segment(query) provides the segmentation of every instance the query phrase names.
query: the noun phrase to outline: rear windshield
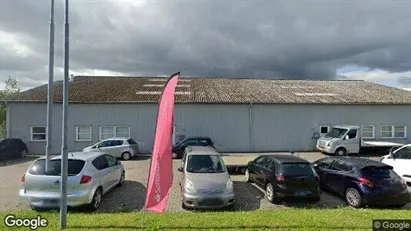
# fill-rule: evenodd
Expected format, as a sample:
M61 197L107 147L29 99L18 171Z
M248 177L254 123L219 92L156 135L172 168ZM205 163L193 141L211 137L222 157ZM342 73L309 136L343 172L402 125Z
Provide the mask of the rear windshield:
M310 175L308 176L315 175L316 175L315 171L312 167L310 163L282 163L280 166L280 174L286 176L303 176Z
M59 159L54 160L50 160L49 170L48 172L44 171L46 170L45 165L45 159L41 159L39 160L38 160L33 164L29 170L29 173L33 175L61 175L61 160ZM80 173L86 163L82 160L68 160L68 175L76 175Z
M135 141L131 138L127 140L129 144L137 144L136 141Z
M396 175L392 169L391 167L368 167L361 169L362 176L373 178L395 178L396 176Z

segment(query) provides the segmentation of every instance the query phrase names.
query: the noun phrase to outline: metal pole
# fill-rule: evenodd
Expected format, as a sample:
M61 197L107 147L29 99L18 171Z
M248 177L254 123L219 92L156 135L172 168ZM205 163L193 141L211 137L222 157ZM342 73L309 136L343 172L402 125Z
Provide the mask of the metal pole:
M60 213L60 228L65 230L67 223L67 195L68 161L67 136L67 125L68 103L68 95L69 73L69 1L65 0L65 24L64 57L64 67L63 96L63 111L62 134L62 145L61 150L62 154L61 169L61 174L62 178L61 185L61 190Z
M53 89L54 61L54 0L51 0L51 6L49 36L49 72L48 85L47 108L47 127L46 138L47 136L46 145L46 173L49 169L49 162L50 158L52 130L51 127L52 123L51 122L52 118L53 98Z

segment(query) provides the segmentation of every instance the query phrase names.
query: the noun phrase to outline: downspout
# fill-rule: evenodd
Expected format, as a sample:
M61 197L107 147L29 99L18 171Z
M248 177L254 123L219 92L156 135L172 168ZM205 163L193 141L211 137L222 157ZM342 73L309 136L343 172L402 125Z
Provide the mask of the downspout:
M6 131L5 138L10 138L10 125L11 127L10 118L10 112L9 107L7 103L8 102L5 102L6 114Z
M250 152L254 152L254 144L253 139L254 141L253 132L253 128L252 111L252 104L250 101L249 108L249 129L250 145Z

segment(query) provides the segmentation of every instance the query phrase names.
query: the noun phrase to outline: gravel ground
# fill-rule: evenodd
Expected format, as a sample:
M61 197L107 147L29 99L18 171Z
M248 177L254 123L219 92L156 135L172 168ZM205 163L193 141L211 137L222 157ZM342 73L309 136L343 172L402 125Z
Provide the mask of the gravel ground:
M126 171L126 182L121 188L115 188L104 196L101 206L97 212L103 213L114 212L122 212L139 211L143 209L145 199L147 179L150 161L149 157L143 157L128 161L122 161ZM253 184L245 183L243 175L232 175L236 197L235 211L249 211L261 209L280 209L290 207L322 207L327 208L346 207L345 202L340 198L325 192L318 203L288 202L278 205L271 204L264 198L264 194L262 190ZM19 182L21 177L35 158L33 157L27 157L29 158L0 163L0 211L12 211L25 210L29 209L27 202L19 199L18 196ZM173 188L168 205L168 212L188 212L181 208L180 193L178 186L178 181L181 176L177 169L180 165L180 160L174 160L174 177ZM253 159L260 154L251 154L249 155L241 154L241 156L225 156L224 159L227 165L236 164L244 164ZM321 158L323 155L319 153L303 153L299 155L311 161ZM411 203L404 208L405 209L411 209Z

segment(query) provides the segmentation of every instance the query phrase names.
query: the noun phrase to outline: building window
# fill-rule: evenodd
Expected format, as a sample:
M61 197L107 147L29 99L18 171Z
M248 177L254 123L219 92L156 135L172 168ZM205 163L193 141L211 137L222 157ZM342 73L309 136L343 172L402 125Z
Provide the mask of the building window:
M46 127L31 127L31 141L45 141L46 139Z
M320 134L321 136L325 135L329 132L330 128L330 126L326 125L320 125Z
M406 138L406 126L392 126L394 127L393 131L394 129L394 138Z
M375 126L373 125L363 125L362 128L362 138L369 139L374 139L375 137Z
M100 140L102 140L115 137L130 137L130 127L128 126L101 126L100 129Z
M77 126L76 129L76 141L91 141L92 139L92 127L90 126Z
M382 126L381 129L381 137L384 138L406 138L406 126Z

